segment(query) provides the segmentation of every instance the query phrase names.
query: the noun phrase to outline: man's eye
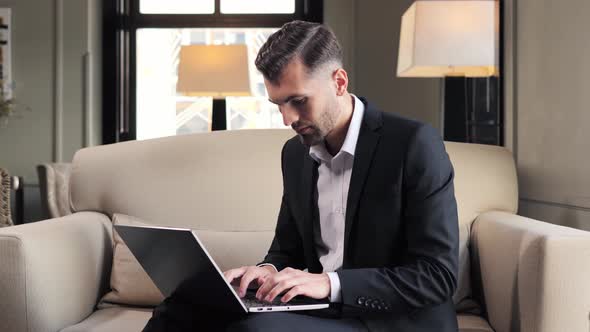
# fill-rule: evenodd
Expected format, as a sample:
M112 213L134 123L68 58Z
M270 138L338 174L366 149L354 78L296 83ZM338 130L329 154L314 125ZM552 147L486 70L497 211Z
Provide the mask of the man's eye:
M305 104L307 100L306 98L302 98L298 99L293 99L292 102L294 106L300 106Z

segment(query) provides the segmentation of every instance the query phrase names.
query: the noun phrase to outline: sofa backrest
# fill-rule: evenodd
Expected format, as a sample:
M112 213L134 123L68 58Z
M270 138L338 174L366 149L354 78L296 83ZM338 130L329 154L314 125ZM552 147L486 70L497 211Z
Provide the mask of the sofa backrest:
M203 134L192 134L98 146L78 150L73 160L70 188L70 204L73 211L98 211L112 217L115 212L137 217L155 225L191 228L197 230L200 237L223 268L258 262L264 255L272 239L282 195L282 184L280 158L283 143L294 135L293 130L277 129L257 130L220 131ZM518 195L515 166L511 154L502 147L457 143L445 143L455 170L455 184L460 223L472 222L480 212L494 210L516 212ZM247 252L235 253L246 248Z
M449 142L445 142L445 147L452 163L455 173L454 183L460 224L472 223L480 213L490 211L501 211L516 213L518 208L518 185L516 168L512 153L505 148L497 146Z

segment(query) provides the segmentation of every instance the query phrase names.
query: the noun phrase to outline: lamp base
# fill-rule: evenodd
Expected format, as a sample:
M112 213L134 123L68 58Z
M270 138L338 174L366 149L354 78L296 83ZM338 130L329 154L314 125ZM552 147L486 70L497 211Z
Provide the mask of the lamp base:
M225 98L221 99L215 99L214 97L212 108L212 120L211 127L212 131L223 130L227 130L227 119L226 100Z
M503 145L503 126L498 91L498 77L477 78L455 77L444 77L444 99L442 119L443 136L446 141L499 145Z

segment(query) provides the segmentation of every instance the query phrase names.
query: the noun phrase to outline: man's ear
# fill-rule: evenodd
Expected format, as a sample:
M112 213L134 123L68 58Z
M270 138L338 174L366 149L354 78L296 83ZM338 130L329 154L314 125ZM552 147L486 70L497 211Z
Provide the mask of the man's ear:
M336 90L337 96L342 96L347 91L348 83L348 76L346 71L342 68L337 68L333 73L333 80L336 86Z

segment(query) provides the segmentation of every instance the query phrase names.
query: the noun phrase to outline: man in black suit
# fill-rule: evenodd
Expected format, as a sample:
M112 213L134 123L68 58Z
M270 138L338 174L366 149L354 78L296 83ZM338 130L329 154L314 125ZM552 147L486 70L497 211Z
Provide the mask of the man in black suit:
M333 305L331 319L293 313L251 315L237 320L228 329L239 331L285 330L329 331L457 331L457 322L452 297L457 285L458 253L458 219L453 184L454 172L440 136L431 126L378 110L366 101L347 92L348 78L342 67L342 51L331 29L319 24L296 21L285 25L268 39L258 54L256 65L263 75L270 100L279 106L285 124L290 126L299 134L284 145L281 158L284 190L274 240L262 264L233 269L223 273L228 281L240 284L239 295L243 296L249 283L258 283L257 298L270 301L277 297L286 303L298 294L319 299L329 298ZM156 311L146 330L164 319L165 306Z

